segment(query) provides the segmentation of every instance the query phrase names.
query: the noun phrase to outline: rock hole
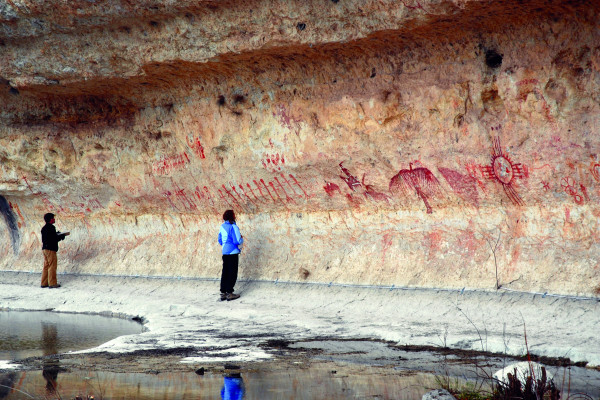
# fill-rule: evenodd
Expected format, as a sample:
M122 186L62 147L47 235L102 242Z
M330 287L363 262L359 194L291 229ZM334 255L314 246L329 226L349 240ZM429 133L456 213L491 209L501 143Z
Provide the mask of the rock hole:
M222 95L221 94L218 98L217 103L219 106L223 106L224 105L226 101L225 102L225 97Z
M373 67L371 73L370 78L374 78L376 75L376 69L374 68Z
M302 31L305 30L306 26L306 24L304 23L298 23L296 27L298 31Z
M487 50L485 54L485 61L487 66L493 69L500 67L502 63L503 58L504 57L495 50Z
M310 275L310 271L302 267L300 267L299 270L299 276L303 279L307 279Z

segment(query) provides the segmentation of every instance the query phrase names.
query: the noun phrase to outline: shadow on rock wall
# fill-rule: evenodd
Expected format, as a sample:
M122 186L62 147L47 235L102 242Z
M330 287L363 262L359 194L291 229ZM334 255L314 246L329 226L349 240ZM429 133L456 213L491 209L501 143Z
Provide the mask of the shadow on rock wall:
M241 277L241 278L251 280L261 279L268 255L263 250L267 235L267 232L258 225L250 234L244 237L245 242L240 261L240 271L243 271Z
M20 241L20 234L18 225L16 217L10 206L9 202L2 196L0 196L0 211L5 221L10 234L13 250L16 255L19 251Z

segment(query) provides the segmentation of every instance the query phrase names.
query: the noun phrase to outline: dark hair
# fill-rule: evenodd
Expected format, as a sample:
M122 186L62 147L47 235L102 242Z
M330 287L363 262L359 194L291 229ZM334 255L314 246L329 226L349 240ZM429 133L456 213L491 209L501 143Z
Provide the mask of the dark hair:
M50 221L56 216L52 213L47 213L44 215L44 219L46 223L50 223Z
M223 215L223 219L224 221L228 221L232 223L235 222L235 215L233 210L226 210Z

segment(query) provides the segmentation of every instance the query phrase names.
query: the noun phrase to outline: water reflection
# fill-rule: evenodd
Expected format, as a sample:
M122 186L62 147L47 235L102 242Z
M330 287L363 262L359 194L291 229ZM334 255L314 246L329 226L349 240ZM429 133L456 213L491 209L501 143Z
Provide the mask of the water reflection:
M50 395L56 393L58 375L59 371L59 360L48 357L57 354L58 343L57 326L53 323L41 322L42 332L42 342L43 352L46 357L43 362L43 366L42 375L46 381L46 393Z
M221 396L222 400L243 400L245 391L244 388L244 383L240 373L231 373L224 376L224 382L223 387L221 391Z
M12 390L17 377L17 374L14 372L9 372L11 373L0 374L0 399L5 399L8 397Z
M209 372L200 377L193 372L165 372L158 374L126 373L116 373L96 371L66 371L61 369L57 392L51 395L46 392L47 381L41 372L20 371L9 386L13 385L14 389L4 400L20 400L32 397L36 399L53 399L59 397L66 400L91 397L108 399L165 400L200 399L266 399L288 399L292 400L313 399L344 400L350 398L372 398L402 400L419 400L428 389L437 386L435 377L431 375L417 374L409 374L388 369L374 368L366 366L348 367L326 363L317 363L310 365L297 366L270 364L263 369L244 370L241 374L225 370Z
M47 312L28 312L0 311L0 360L17 360L33 356L45 356L69 351L80 350L97 346L119 336L143 332L143 328L140 324L127 320L93 315L71 314Z

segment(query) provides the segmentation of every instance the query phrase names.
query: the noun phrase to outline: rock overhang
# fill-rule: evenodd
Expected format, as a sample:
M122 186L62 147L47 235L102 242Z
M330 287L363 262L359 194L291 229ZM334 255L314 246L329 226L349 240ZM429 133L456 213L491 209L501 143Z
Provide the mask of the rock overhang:
M250 252L253 276L302 280L491 287L510 282L516 288L579 292L581 284L598 273L594 263L596 159L597 99L594 95L600 62L595 22L598 6L584 2L407 1L401 2L180 2L173 4L101 2L22 2L22 8L0 7L11 19L3 23L0 95L5 105L2 115L2 192L22 215L21 261L34 253L37 216L49 207L80 228L84 246L65 244L70 269L94 269L99 247L110 252L115 272L139 272L137 263L150 263L155 274L177 259L173 274L216 275L215 261L198 273L192 243L201 243L207 259L211 253L211 233L202 231L207 224L217 224L223 208L236 208L258 238ZM118 237L127 252L112 249L106 236ZM266 231L291 240L281 250ZM24 29L45 15L44 30ZM177 241L148 252L155 240ZM316 256L312 243L318 243L327 256ZM277 266L288 259L289 267Z

